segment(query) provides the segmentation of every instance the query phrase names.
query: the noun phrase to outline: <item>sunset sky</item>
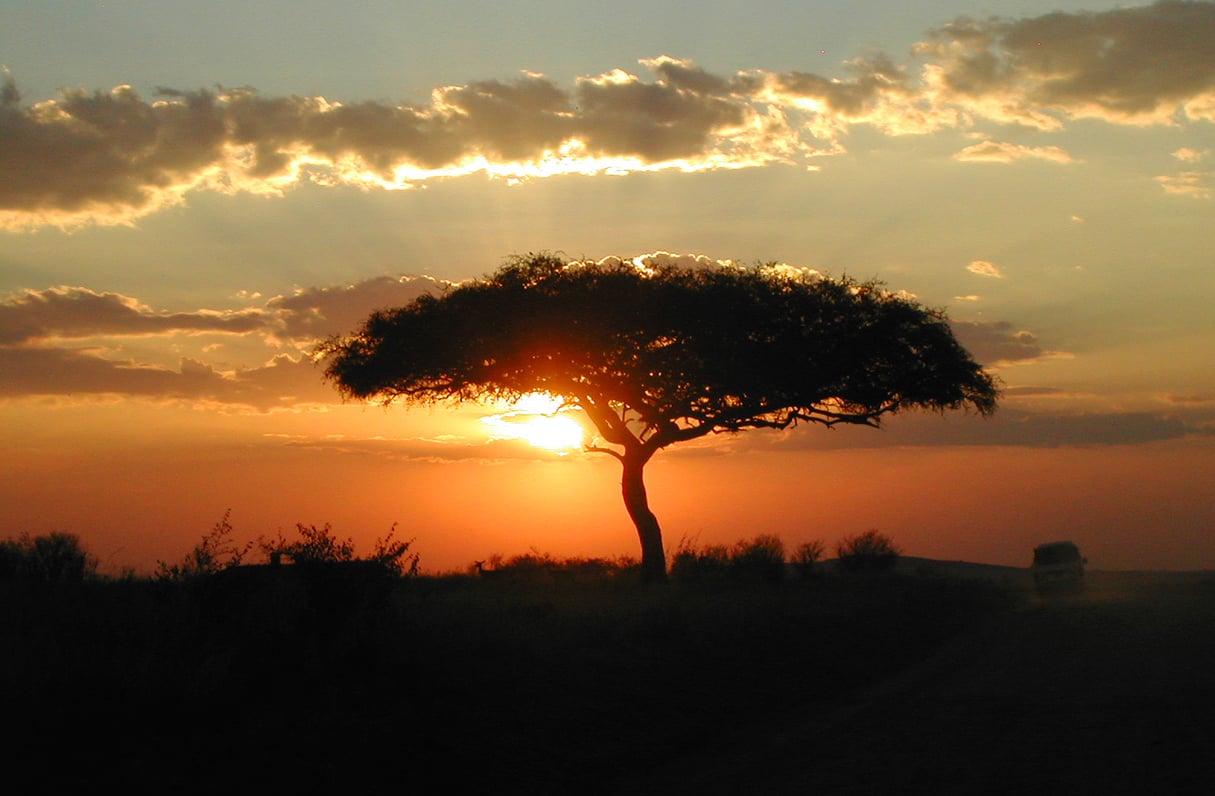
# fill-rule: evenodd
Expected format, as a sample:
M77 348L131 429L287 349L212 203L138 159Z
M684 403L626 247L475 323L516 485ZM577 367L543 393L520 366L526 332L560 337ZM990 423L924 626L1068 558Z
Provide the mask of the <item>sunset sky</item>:
M532 407L386 408L342 403L308 354L321 338L353 330L370 311L494 271L509 255L552 250L569 256L781 262L885 283L949 313L961 341L1002 380L1005 396L995 417L898 415L883 427L755 431L662 451L647 470L650 495L669 548L779 534L789 546L879 528L911 555L1025 566L1036 542L1074 538L1097 569L1215 568L1215 2L1124 4L1097 0L712 2L245 2L0 0L0 535L71 531L111 570L177 560L226 513L243 539L327 523L365 552L395 524L429 570L448 571L495 554L639 555L637 540L619 497L619 465L607 456L537 447L521 436Z

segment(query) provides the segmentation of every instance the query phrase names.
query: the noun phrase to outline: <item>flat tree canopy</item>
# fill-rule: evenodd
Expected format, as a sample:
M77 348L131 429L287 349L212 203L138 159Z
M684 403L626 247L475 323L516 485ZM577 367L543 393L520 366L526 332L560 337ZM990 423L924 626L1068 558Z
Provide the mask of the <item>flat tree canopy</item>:
M883 417L907 408L995 410L998 392L994 381L955 339L946 316L873 283L832 278L779 266L684 268L675 266L641 267L629 261L572 262L544 253L514 258L488 278L463 284L438 296L424 295L403 307L375 312L352 335L323 343L327 375L346 397L415 403L512 400L533 392L546 392L582 409L597 429L602 441L588 449L613 455L623 463L623 500L641 539L643 578L659 581L667 575L660 528L646 501L642 468L660 448L710 434L756 428L784 429L801 423L879 425Z

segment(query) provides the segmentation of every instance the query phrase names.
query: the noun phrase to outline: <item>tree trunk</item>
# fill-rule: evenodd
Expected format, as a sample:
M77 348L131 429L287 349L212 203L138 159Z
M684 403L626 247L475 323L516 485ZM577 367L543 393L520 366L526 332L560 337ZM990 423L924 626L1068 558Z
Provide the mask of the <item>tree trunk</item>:
M641 578L643 583L663 583L667 578L665 555L659 523L649 507L643 476L644 467L649 458L649 453L627 453L623 458L622 493L627 511L637 530L642 549Z

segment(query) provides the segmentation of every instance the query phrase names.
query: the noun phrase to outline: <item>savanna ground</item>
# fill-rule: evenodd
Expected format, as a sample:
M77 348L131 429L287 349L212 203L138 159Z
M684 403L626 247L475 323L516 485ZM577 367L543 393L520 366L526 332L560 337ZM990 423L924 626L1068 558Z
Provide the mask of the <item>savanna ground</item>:
M1108 590L1096 575L1086 597L1040 602L1019 581L888 573L752 583L716 582L641 588L633 578L604 576L507 580L462 576L402 578L369 597L324 599L282 585L227 594L199 582L163 583L135 580L68 585L4 584L0 607L0 703L12 739L4 742L3 780L19 794L112 786L125 791L299 790L359 793L632 793L1182 793L1208 775L1215 710L1209 673L1215 670L1215 585L1210 578L1153 581L1137 592Z

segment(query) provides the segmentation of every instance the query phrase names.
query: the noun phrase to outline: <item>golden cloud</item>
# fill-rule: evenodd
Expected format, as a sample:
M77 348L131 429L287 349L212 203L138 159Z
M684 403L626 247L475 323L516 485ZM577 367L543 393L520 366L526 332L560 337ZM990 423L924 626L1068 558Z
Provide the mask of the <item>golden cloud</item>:
M982 276L994 278L1004 278L1003 270L997 265L988 261L980 260L975 260L967 265L967 271Z

